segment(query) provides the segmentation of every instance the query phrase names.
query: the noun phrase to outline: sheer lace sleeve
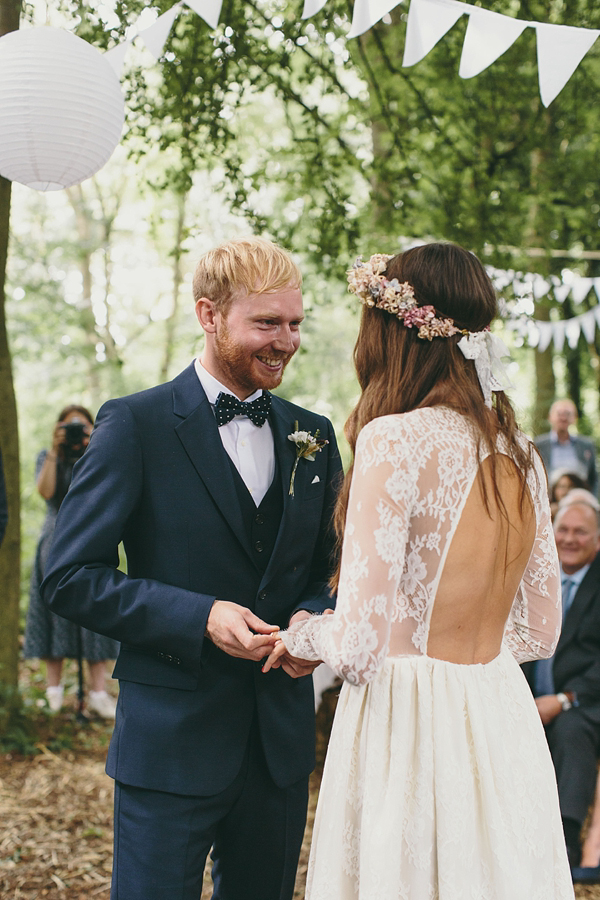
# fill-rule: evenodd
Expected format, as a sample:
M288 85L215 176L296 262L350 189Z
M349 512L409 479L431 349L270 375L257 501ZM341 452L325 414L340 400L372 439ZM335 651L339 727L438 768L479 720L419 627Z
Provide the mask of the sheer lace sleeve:
M554 652L560 635L561 625L561 596L560 571L547 494L545 475L540 463L536 458L536 472L530 480L529 485L534 504L537 525L535 538L531 554L514 601L504 637L504 642L519 663L540 658L549 658Z
M294 625L281 635L290 654L301 658L324 661L339 675L354 685L370 682L384 662L387 652L394 601L404 566L411 502L411 486L417 474L412 471L410 450L396 426L392 434L383 418L370 423L363 429L357 442L353 477L350 494L343 546L340 582L335 613L330 616L310 618Z

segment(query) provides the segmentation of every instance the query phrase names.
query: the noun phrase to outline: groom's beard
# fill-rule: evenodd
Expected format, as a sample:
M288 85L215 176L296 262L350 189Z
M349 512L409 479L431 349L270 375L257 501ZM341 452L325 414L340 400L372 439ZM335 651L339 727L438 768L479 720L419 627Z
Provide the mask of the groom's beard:
M231 382L235 384L249 395L259 389L271 390L281 383L285 369L293 355L279 352L272 349L263 349L253 352L241 344L237 343L230 333L224 321L215 337L215 348L221 369L228 374ZM282 367L270 373L257 357L282 360Z

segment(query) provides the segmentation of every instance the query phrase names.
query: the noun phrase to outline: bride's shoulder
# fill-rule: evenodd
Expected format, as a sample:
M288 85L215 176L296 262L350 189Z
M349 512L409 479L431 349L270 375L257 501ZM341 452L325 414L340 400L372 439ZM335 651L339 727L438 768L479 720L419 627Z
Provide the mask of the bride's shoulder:
M360 436L368 437L374 435L422 433L423 429L435 429L441 425L448 424L448 420L459 419L462 425L462 417L457 413L445 407L435 406L437 407L423 407L403 413L391 414L375 418L365 425L361 431Z
M423 434L424 429L428 431L428 423L432 418L433 409L427 408L413 410L405 413L390 414L378 417L372 420L363 427L358 438L357 449L366 447L368 445L400 442L404 444Z

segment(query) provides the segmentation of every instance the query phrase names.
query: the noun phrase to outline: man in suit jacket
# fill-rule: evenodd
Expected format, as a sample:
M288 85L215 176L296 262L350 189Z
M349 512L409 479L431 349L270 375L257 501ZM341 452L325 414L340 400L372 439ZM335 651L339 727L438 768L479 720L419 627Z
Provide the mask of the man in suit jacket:
M102 406L87 452L75 468L71 488L61 508L43 590L50 607L59 614L123 642L114 675L121 681L115 728L106 769L115 780L115 858L111 900L197 900L207 854L212 846L214 900L291 900L305 822L309 774L314 765L313 664L289 658L280 670L264 673L260 669L280 627L333 606L327 584L332 562L331 516L341 465L330 421L267 392L281 382L285 366L299 347L302 316L301 275L288 254L266 240L230 241L203 256L193 277L197 316L206 336L203 355L171 382ZM313 459L299 458L292 493L290 487L297 451L289 436L298 428L328 441ZM127 554L127 575L117 569L120 540Z
M578 866L581 851L580 832L595 792L597 759L600 748L600 552L600 525L597 509L581 501L559 508L554 521L555 535L561 567L563 593L563 628L553 659L527 663L524 668L535 695L538 708L546 733L556 772L563 825L571 866Z
M570 434L569 428L577 422L577 410L574 403L567 398L553 402L548 416L552 431L537 437L535 443L541 455L549 477L558 470L567 470L576 473L587 482L590 491L596 496L598 491L598 481L596 467L596 452L594 443L591 439Z

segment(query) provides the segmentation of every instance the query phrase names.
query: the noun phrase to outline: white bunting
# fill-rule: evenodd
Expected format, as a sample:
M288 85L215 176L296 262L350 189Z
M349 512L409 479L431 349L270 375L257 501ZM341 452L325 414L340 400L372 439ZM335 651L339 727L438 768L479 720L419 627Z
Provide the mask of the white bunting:
M593 286L597 297L600 301L600 278L594 278L593 281Z
M537 300L546 295L549 291L551 286L550 282L546 281L542 276L536 276L533 281L532 288L533 294L536 300Z
M405 67L414 65L426 56L463 14L469 12L472 7L457 0L412 0L408 15L404 56L402 64Z
M586 339L589 344L593 343L595 335L596 323L594 310L592 309L580 317L580 321L581 329Z
M555 298L558 302L562 304L571 291L571 285L569 284L562 283L558 285L555 285L553 290Z
M203 18L210 27L215 28L218 26L222 4L222 0L185 0L186 5Z
M120 79L123 67L126 55L132 43L130 40L126 40L107 51L104 54L105 59L111 66Z
M180 4L176 4L169 10L160 16L153 25L139 32L137 36L141 38L149 51L155 58L158 62L163 53L163 49L174 21L181 9Z
M553 332L552 323L546 322L536 321L535 324L540 333L539 340L537 344L537 348L539 352L544 352L548 347L552 339Z
M539 86L543 106L548 107L565 85L583 58L592 46L600 33L598 30L542 23L535 23L537 35L537 53Z
M561 352L563 348L565 336L565 328L566 324L565 320L560 320L552 323L553 339L554 345L557 352Z
M568 344L571 349L576 349L579 340L581 328L579 318L575 318L565 322L565 333L567 338Z
M598 325L600 328L600 305L593 307L593 311Z
M591 290L594 284L593 278L581 277L576 277L573 282L571 289L572 293L572 298L575 304L580 304L587 296Z
M314 15L320 11L328 0L304 0L304 5L302 15L302 19L308 18Z
M463 46L459 71L459 76L466 79L476 76L490 65L509 49L529 23L478 7L469 7L469 20Z
M349 38L357 37L365 32L374 25L385 15L397 6L400 0L355 0L353 11L353 15L352 24L347 36ZM314 3L316 0L305 0L305 5L309 3ZM415 1L414 0L411 5L411 11Z

